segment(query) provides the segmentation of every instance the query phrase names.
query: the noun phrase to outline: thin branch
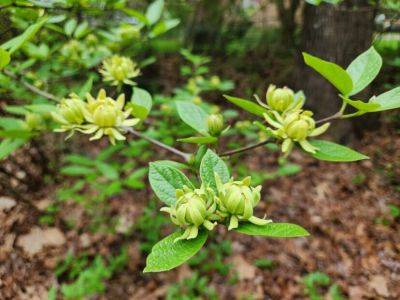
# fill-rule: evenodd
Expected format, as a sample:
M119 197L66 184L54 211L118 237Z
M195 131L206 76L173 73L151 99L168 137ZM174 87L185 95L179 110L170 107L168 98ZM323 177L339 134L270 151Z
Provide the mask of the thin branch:
M19 81L26 89L34 93L50 100L58 102L59 100L59 98L54 95L42 90L41 90L27 82L20 77L7 70L3 70L4 73L8 76L15 80Z
M128 132L129 132L135 136L141 138L170 152L181 157L186 161L188 161L192 154L183 152L173 147L167 145L159 141L149 137L131 128L127 127L128 128L123 128Z
M339 112L335 113L335 114L325 118L315 121L316 124L325 123L329 121L339 119L343 116L342 112Z
M344 100L338 112L332 115L322 119L316 121L315 123L318 124L323 123L334 120L340 119L344 117L344 112L347 106L347 104Z
M228 156L229 156L240 153L257 148L266 144L269 142L269 139L262 141L256 144L251 145L236 149L224 152L225 153L220 154L221 157Z

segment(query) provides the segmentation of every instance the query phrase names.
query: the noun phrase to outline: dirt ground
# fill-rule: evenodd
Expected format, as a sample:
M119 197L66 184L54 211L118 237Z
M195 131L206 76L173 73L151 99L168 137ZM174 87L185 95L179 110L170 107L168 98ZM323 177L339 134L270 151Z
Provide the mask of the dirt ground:
M232 263L238 275L237 283L227 285L226 278L216 273L210 273L210 286L214 287L221 299L239 299L245 295L252 295L253 299L305 299L302 277L311 272L320 271L329 275L349 299L400 299L400 223L390 216L388 204L400 204L399 190L400 180L400 136L394 131L384 136L373 134L363 139L363 144L353 145L362 152L370 156L372 160L348 164L319 162L295 152L292 160L303 167L303 171L296 175L265 182L263 187L264 201L258 212L259 216L265 213L275 221L298 223L311 233L311 237L291 239L270 239L246 236L236 233L227 233L221 229L218 241L228 239L232 241L233 254L225 259L226 263ZM135 233L128 237L121 234L96 233L92 234L79 230L84 224L78 223L75 229L70 229L58 219L53 227L45 227L38 224L38 212L16 199L0 196L0 299L46 299L47 291L52 285L60 284L54 274L57 262L64 257L69 249L94 254L100 253L105 255L116 252L122 243L128 246L129 263L108 282L106 293L97 299L164 299L168 285L190 275L194 271L186 265L167 273L142 275L145 258L138 249L140 241ZM144 202L136 199L144 199L149 190L135 193L129 193L110 202L113 213L126 216L130 220L136 220L143 210ZM273 168L273 158L266 154L265 149L256 149L250 155L244 156L250 169ZM44 187L43 191L32 196L32 201L39 211L53 200L52 187ZM60 215L82 216L82 210L74 204L64 207ZM272 259L275 268L263 269L254 266L253 262L260 258Z

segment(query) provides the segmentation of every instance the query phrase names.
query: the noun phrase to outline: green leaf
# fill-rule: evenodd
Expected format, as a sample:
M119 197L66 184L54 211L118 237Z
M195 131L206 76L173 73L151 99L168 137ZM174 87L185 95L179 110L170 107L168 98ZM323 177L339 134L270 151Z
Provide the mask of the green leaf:
M206 136L208 131L207 122L208 114L201 108L195 104L190 102L182 101L177 101L176 104L179 116L184 122L198 132Z
M179 232L176 232L168 236L155 244L146 260L146 266L143 272L158 272L170 270L184 263L198 252L203 246L207 240L208 234L206 230L200 230L198 235L195 239L187 240L180 240L176 242L173 241L183 233Z
M318 6L317 5L321 4L322 0L305 0L306 2L310 4L314 5Z
M17 118L5 117L0 117L0 127L7 130L11 129L23 129L25 126L25 122L22 120Z
M185 185L191 188L194 188L192 184L188 178L179 170L164 163L157 162L153 162L149 164L149 181L152 188L154 192L160 200L170 206L174 204L176 200L176 189L182 188Z
M63 167L61 170L61 174L71 176L82 176L89 175L95 173L93 169L88 167L76 165L71 165L69 166Z
M24 107L30 111L36 113L42 113L40 114L50 113L56 110L56 106L51 104L33 104L31 105L25 105Z
M209 136L203 136L201 137L190 137L186 138L178 139L178 141L182 142L200 144L213 144L217 142L218 140L218 138L217 137Z
M132 110L132 115L142 120L144 120L148 115L151 110L152 106L152 97L149 92L145 90L140 88L134 87L133 89L133 93L131 99L131 103L133 111Z
M295 224L285 223L270 223L261 226L250 223L240 223L238 228L235 230L244 234L256 236L262 236L280 238L288 238L309 236L310 235L305 229L300 226Z
M98 170L107 178L113 180L115 180L119 178L119 174L117 170L112 166L106 163L102 162L97 162L96 167L97 165Z
M180 20L178 19L170 19L172 20L159 21L161 22L157 23L151 31L149 36L152 38L156 37L164 33L177 26L180 22Z
M187 169L188 167L187 165L179 162L168 160L159 160L158 159L157 164L161 164L175 168L180 170L183 169Z
M347 71L352 79L354 85L350 95L354 95L361 91L370 84L373 80L378 74L381 68L382 64L382 59L378 52L372 47L366 51L361 54L348 66Z
M66 35L71 36L73 33L77 26L77 21L75 19L71 19L67 21L64 26L64 30Z
M378 103L367 103L360 100L352 100L346 97L342 97L343 100L347 103L360 111L365 112L373 112L377 110L380 106L380 104Z
M90 76L82 87L80 88L78 93L77 93L80 98L84 98L86 94L87 92L88 94L91 90L93 85L94 77L92 76Z
M338 89L343 95L348 95L353 89L353 84L352 80L350 76L343 68L338 65L318 58L307 53L303 52L303 55L305 63L319 73Z
M315 147L319 148L315 154L312 154L313 157L320 160L336 162L349 162L362 160L370 158L362 154L345 146L334 143L329 141L321 140L311 140L310 143Z
M24 115L29 112L24 106L14 105L7 105L5 106L4 107L4 111L11 113L11 114Z
M74 164L88 166L93 166L97 163L96 162L93 158L81 155L75 154L71 154L65 157L65 161Z
M376 97L371 98L369 102L370 103L377 103L381 106L374 111L383 111L393 109L400 108L400 87L397 87L380 95Z
M10 55L12 54L27 42L33 38L43 25L48 19L47 17L41 19L36 23L30 26L20 35L12 39L1 45L1 48L8 50Z
M225 98L232 103L243 109L248 112L252 113L252 114L263 117L263 114L268 110L261 106L251 101L236 97L233 97L228 95L224 95Z
M128 8L122 8L121 10L128 15L134 17L140 22L144 24L148 24L146 23L148 22L146 16L140 12L134 9Z
M10 56L9 52L8 52L2 48L0 48L0 70L10 63Z
M151 3L147 9L146 14L147 23L151 25L156 23L160 18L161 17L164 6L164 0L157 0L152 3Z
M32 132L26 129L8 129L4 130L0 130L0 137L10 138L15 139L26 139L30 138L33 134Z
M2 159L13 153L16 150L22 146L27 141L24 139L5 139L0 142L0 159Z
M208 185L215 190L217 189L215 178L215 173L217 173L221 179L222 183L225 183L229 181L230 175L228 168L223 160L215 153L212 150L208 149L206 153L203 157L200 166L200 175L202 182Z
M78 39L82 38L86 34L88 33L88 27L89 25L87 21L85 21L78 25L74 33L74 37Z

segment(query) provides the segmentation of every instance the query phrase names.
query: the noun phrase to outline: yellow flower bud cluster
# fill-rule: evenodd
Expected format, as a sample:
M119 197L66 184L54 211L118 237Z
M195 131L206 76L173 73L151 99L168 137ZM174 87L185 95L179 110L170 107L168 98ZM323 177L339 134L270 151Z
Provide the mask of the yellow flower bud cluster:
M282 152L288 154L293 147L294 143L298 143L306 152L314 153L319 149L311 145L307 140L308 137L315 137L325 132L328 128L330 124L326 123L319 127L316 127L316 123L313 117L313 113L310 111L301 109L304 103L304 98L300 96L296 98L294 92L290 89L286 87L282 88L277 88L273 85L270 85L266 94L266 104L260 103L269 110L264 115L265 120L271 127L267 128L269 134L283 141L282 144Z
M121 86L122 84L135 85L135 81L130 80L140 75L140 70L135 62L133 62L130 58L116 55L111 57L104 60L102 64L102 67L99 72L103 75L103 80L111 82L111 85L117 86Z
M185 186L181 189L176 189L176 196L177 200L173 206L169 207L164 207L160 210L170 214L171 221L175 224L184 229L183 234L175 240L189 239L193 239L197 237L199 229L202 226L209 231L213 230L218 223L228 223L228 230L237 228L240 221L246 221L258 225L264 225L273 221L258 218L253 215L253 210L260 200L260 196L261 186L253 187L249 186L252 178L248 177L241 181L233 181L233 179L223 185L218 175L216 173L217 187L217 193L212 188L203 186L199 189L191 189Z
M85 101L81 99L75 94L71 94L69 98L63 99L57 107L56 111L52 113L53 119L62 126L54 131L63 132L70 131L69 138L76 131L88 134L93 134L90 140L100 139L103 135L107 135L111 143L114 144L116 140L125 140L125 137L120 133L124 131L124 128L136 125L140 119L129 119L132 109L124 109L125 98L123 93L115 100L107 96L105 90L101 89L96 98L88 93Z

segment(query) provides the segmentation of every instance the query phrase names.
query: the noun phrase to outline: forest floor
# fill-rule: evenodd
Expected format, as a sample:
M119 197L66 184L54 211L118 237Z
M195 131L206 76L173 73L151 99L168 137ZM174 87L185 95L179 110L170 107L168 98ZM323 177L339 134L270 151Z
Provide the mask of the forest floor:
M297 152L293 153L293 161L302 166L302 171L296 175L265 181L263 187L264 201L257 213L261 215L265 213L275 221L296 223L307 229L312 235L306 238L286 239L267 239L226 232L221 228L213 243L219 244L226 240L231 240L231 254L222 258L223 265L232 265L227 275L202 268L202 276L206 274L209 281L206 285L215 289L220 299L306 299L303 281L304 276L317 271L326 273L334 284L338 284L345 297L351 299L400 299L400 222L391 216L389 203L399 206L400 184L400 137L396 132L382 135L373 134L363 139L363 143L355 146L358 150L370 156L371 160L348 164L321 162L316 161ZM37 216L29 207L13 198L0 197L0 299L47 299L47 292L52 286L61 284L55 274L56 265L69 251L84 252L89 255L118 253L120 246L126 244L128 258L126 266L115 274L107 282L105 293L94 299L164 299L170 285L191 276L196 268L185 265L173 271L157 274L142 274L146 256L140 252L141 236L133 231L131 235L83 232L86 221L81 208L75 204L67 204L58 215L59 219L50 227L40 225ZM111 213L124 216L129 220L135 220L140 216L144 208L146 196L150 190L135 192L110 200ZM243 157L250 170L260 170L271 165L272 158L262 149L257 149ZM52 200L54 188L46 187L42 192L34 195L32 201L40 212ZM72 230L61 221L64 215L75 216L78 221ZM321 295L326 295L329 285L318 289Z

